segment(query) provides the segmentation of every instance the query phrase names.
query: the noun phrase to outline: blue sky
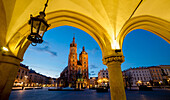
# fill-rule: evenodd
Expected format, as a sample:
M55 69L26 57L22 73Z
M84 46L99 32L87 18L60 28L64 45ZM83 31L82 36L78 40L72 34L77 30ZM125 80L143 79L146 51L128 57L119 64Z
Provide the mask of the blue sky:
M29 66L29 68L31 68L37 72L45 75L48 76L57 78L65 67L66 67L68 63L69 47L69 46L72 41L73 37L73 33L75 33L76 40L77 46L77 51L78 55L82 50L82 47L85 46L85 49L88 54L89 58L89 69L90 77L96 77L99 71L104 68L104 69L108 68L106 66L102 64L102 55L101 50L96 41L89 35L85 32L81 30L74 27L68 26L60 26L62 27L57 27L47 31L44 36L43 38L44 42L34 47L30 45L26 52L24 56L24 60L22 63ZM144 66L161 65L170 65L170 44L169 44L161 38L157 36L150 32L144 30L138 29L140 30L135 30L129 33L126 37L123 44L123 52L125 57L125 61L122 65L122 70L129 69L127 68L134 67Z

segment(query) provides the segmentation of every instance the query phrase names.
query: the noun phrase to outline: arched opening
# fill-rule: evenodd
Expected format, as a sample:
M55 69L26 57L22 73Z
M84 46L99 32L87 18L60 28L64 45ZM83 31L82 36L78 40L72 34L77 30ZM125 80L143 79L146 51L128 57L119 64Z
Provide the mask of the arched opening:
M135 67L150 66L154 66L161 65L165 64L166 65L170 64L170 52L169 54L170 47L169 43L168 43L164 40L158 36L151 32L141 29L136 29L138 30L134 30L127 34L127 35L124 40L123 48L122 49L125 57L125 61L122 65L122 70L124 70L128 68L128 66L131 67Z
M105 30L104 28L92 19L91 19L88 17L76 12L65 10L59 10L61 11L52 12L47 14L47 20L50 25L51 23L50 29L60 26L66 25L75 27L80 29L86 32L94 38L99 45L102 51L103 57L105 52L106 54L107 52L107 50L111 50L111 43L106 31ZM14 34L12 38L8 43L8 45L13 54L22 59L23 55L25 51L29 45L30 43L27 39L28 34L29 36L29 25L27 24L25 24Z
M48 30L46 33L44 37L44 43L42 44L40 44L35 47L33 47L30 45L25 54L23 63L27 65L31 68L35 70L36 72L40 72L41 74L45 75L58 78L60 75L60 74L68 64L68 58L69 54L70 44L72 41L73 37L73 33L77 33L75 35L75 41L77 44L77 58L79 59L78 55L82 50L82 46L86 47L85 48L85 50L88 54L88 65L89 73L92 74L88 76L92 77L96 77L98 72L101 69L106 69L106 65L105 67L102 63L102 53L99 46L94 39L85 32L81 30L74 27L68 26L61 26ZM12 92L10 99L14 98L12 99L18 98L22 99L27 98L24 94L26 94L30 91L24 91L24 93L22 94L17 93L19 92ZM37 91L35 94L32 94L32 97L36 98L36 96ZM108 97L110 96L107 94L102 95ZM18 94L16 97L13 93ZM83 59L87 59L87 57L83 57ZM49 94L49 97L53 95ZM82 96L80 97L84 98L86 97ZM45 91L48 92L47 88ZM101 98L103 97L99 97L97 98ZM83 87L83 86L84 85L80 86Z
M165 76L163 74L165 69L170 70L166 68L170 65L170 54L169 49L170 51L170 46L168 42L153 33L146 30L140 29L136 29L127 34L123 42L123 46L122 48L125 58L125 62L121 65L123 72L124 84L127 88L127 90L133 89L131 90L139 89L141 85L142 86L152 87L155 92L155 87L163 87L167 85L168 87L168 82L166 82L168 79L168 77L167 77L165 78L166 75L168 76L168 74L166 74ZM140 96L139 94L135 94L135 92L130 92L132 93L138 97L139 97L140 100ZM159 96L155 96L157 97L151 97L154 98L159 98ZM128 95L131 93L127 92L125 93ZM143 94L143 96L146 96L146 94Z
M136 29L143 29L151 32L157 35L162 38L169 43L170 43L170 31L168 27L170 24L170 22L167 21L156 17L147 15L142 15L144 16L139 16L132 18L126 22L122 28L118 37L119 41L120 41L121 49L122 47L124 38L125 38L128 33Z

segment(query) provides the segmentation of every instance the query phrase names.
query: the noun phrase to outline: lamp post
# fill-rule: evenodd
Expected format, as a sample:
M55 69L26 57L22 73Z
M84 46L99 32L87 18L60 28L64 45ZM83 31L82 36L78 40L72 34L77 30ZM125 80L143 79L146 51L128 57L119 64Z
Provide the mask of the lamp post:
M35 17L34 18L31 14L30 17L30 19L28 24L31 26L31 32L27 39L31 41L33 43L30 43L34 46L38 45L36 44L38 43L42 43L43 41L42 37L43 37L44 34L47 30L50 25L48 23L47 25L47 20L45 18L46 14L45 16L45 11L47 6L48 0L47 1L45 5L44 10L41 12L39 12L39 15Z

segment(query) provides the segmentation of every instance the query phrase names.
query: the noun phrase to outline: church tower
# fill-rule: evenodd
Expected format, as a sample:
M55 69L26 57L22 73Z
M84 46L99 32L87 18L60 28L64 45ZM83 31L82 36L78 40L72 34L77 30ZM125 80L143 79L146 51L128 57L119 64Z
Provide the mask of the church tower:
M80 62L82 65L82 75L83 79L84 79L88 80L88 76L89 78L88 73L88 54L85 50L85 49L84 45L82 51L79 55L79 58Z
M77 67L77 44L75 42L75 37L73 37L73 40L71 44L70 43L70 48L68 62L68 82L70 83L69 86L73 86L73 83L74 85L76 81Z

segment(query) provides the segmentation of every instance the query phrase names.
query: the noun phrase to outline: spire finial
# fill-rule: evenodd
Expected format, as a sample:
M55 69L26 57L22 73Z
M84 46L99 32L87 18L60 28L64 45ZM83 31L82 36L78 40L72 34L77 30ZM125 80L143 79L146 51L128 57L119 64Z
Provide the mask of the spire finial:
M85 47L83 45L83 51L85 51Z
M73 33L73 43L75 43L75 33Z

